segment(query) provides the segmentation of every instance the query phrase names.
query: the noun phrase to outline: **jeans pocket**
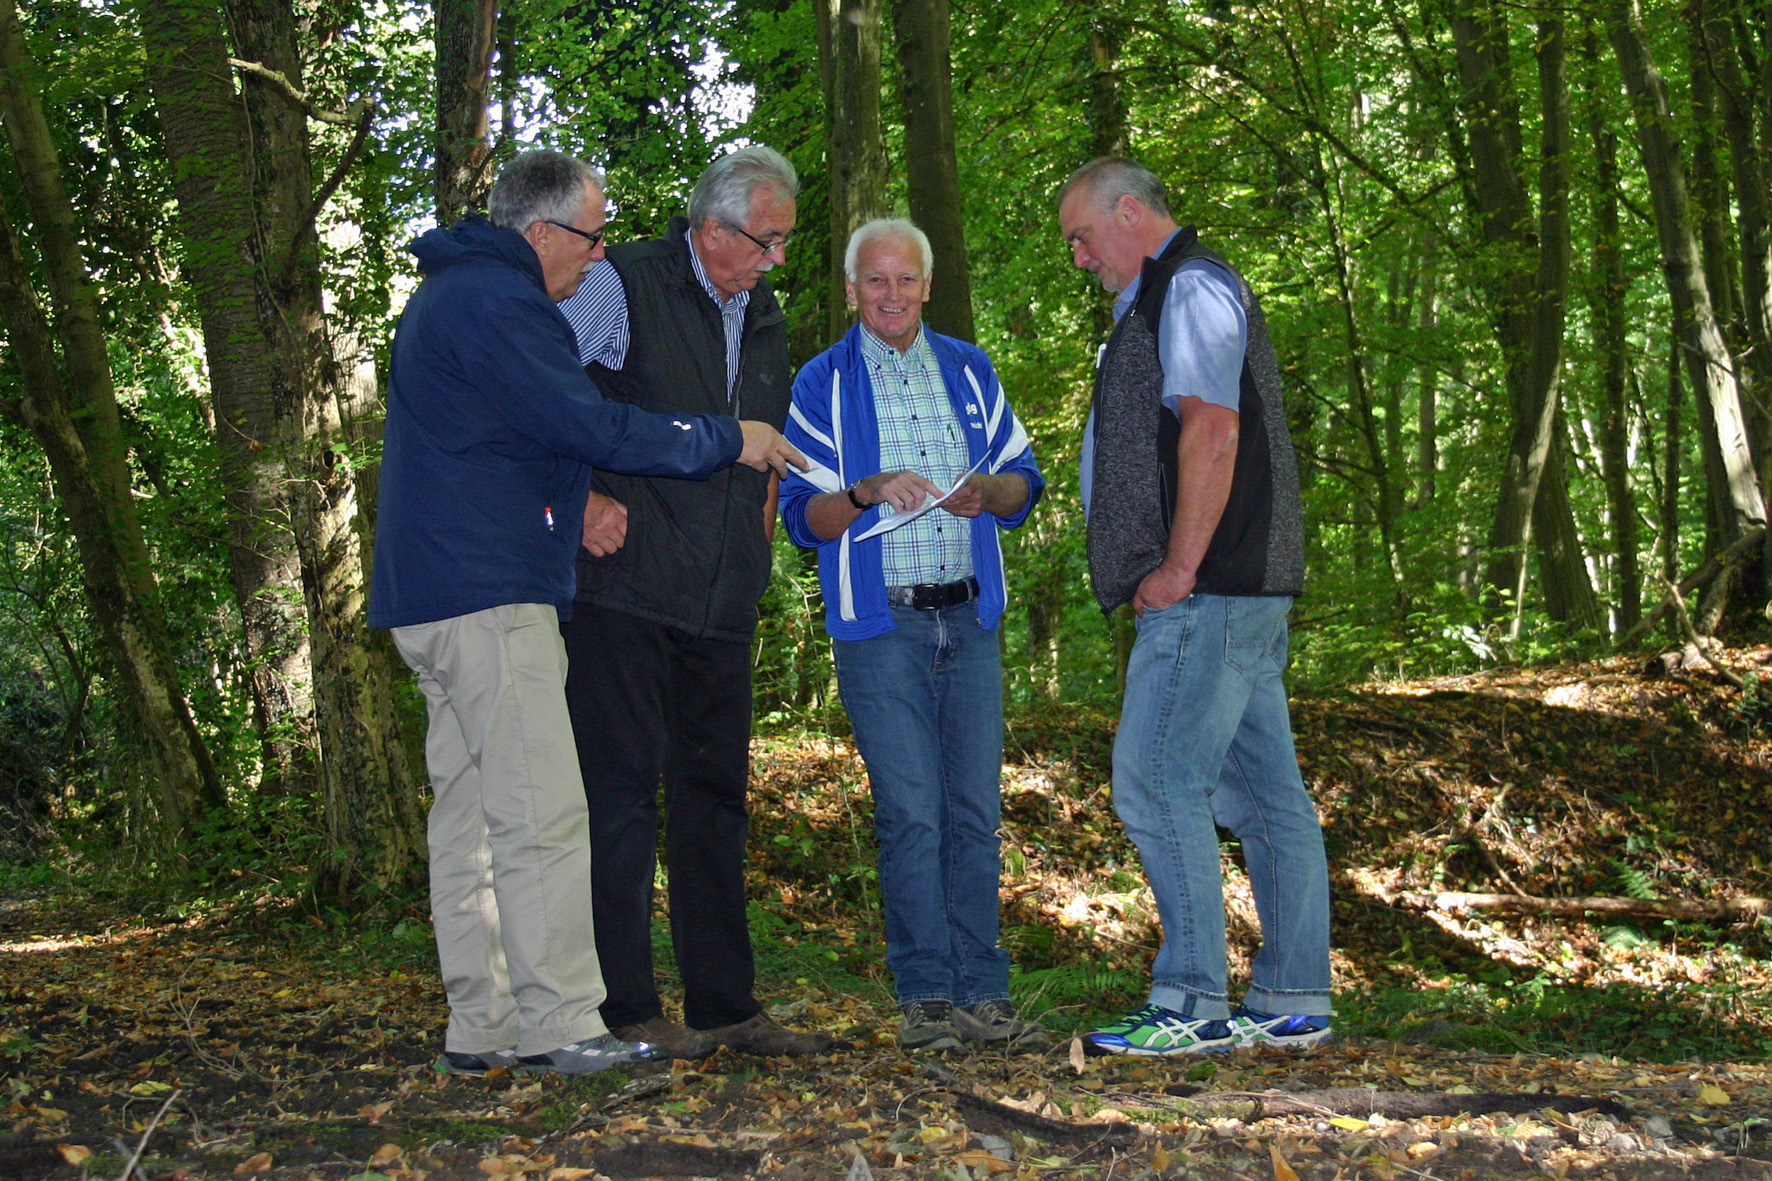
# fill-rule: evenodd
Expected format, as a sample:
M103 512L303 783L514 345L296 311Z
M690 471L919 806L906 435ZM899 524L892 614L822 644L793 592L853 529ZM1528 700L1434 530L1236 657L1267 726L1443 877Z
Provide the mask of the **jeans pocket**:
M1290 607L1290 599L1279 596L1228 596L1225 601L1225 660L1227 665L1241 673L1247 673L1270 653Z

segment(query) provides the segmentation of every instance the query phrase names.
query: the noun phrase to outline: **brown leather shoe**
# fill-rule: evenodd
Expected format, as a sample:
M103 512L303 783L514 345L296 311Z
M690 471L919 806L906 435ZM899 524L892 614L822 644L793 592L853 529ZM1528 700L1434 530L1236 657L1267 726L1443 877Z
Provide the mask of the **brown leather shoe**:
M628 1025L611 1030L620 1039L627 1042L647 1042L659 1052L674 1059L697 1060L712 1054L721 1044L710 1032L692 1030L661 1015L645 1022Z
M832 1043L831 1035L823 1031L807 1032L795 1031L783 1026L764 1013L759 1013L746 1021L729 1026L696 1032L738 1052L760 1056L775 1056L819 1053L828 1050Z

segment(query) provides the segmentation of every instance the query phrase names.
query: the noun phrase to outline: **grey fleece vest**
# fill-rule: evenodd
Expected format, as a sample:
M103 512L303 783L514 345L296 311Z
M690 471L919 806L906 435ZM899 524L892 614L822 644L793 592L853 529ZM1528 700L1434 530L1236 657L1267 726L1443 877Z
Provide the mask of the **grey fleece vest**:
M1161 256L1144 261L1138 297L1116 326L1097 369L1094 393L1096 432L1088 538L1089 572L1104 613L1130 601L1140 582L1165 557L1175 501L1179 419L1161 405L1162 375L1158 344L1163 303L1175 271L1189 259L1207 259L1236 276L1247 320L1248 340L1240 382L1238 446L1229 500L1197 573L1196 591L1222 595L1297 595L1303 590L1304 532L1297 463L1285 421L1279 369L1262 310L1247 282L1217 254L1199 245L1192 226L1179 232Z

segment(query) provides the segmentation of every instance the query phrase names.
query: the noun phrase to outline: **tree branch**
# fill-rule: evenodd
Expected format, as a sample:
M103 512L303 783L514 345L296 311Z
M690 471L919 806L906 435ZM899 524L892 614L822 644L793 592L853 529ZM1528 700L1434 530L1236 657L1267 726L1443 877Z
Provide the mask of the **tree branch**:
M1704 900L1682 899L1640 899L1621 897L1577 897L1555 898L1503 894L1394 892L1385 889L1376 896L1386 903L1411 909L1452 912L1482 911L1577 917L1590 913L1612 916L1688 920L1752 919L1772 914L1772 899L1749 897Z
M279 89L311 118L321 122L341 126L350 126L368 118L374 107L373 101L366 96L355 101L340 112L317 106L306 92L299 89L281 72L269 68L258 62L252 62L230 57L227 62L243 73L258 77Z
M1758 547L1765 535L1765 525L1755 525L1745 530L1740 537L1725 550L1709 558L1700 568L1681 580L1676 589L1679 595L1689 594L1693 589L1708 583L1720 574L1745 560ZM1640 636L1648 632L1671 607L1671 599L1664 598L1662 602L1619 638L1615 644L1615 651L1629 651Z

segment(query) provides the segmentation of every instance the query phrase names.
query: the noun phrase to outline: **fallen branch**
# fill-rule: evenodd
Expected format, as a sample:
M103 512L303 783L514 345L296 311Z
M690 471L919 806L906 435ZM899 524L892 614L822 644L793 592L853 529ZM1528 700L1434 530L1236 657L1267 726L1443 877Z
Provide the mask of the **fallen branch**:
M1410 909L1454 912L1480 911L1579 917L1588 913L1625 917L1672 919L1686 921L1711 920L1715 921L1755 919L1772 913L1772 899L1744 897L1705 900L1683 899L1643 899L1595 896L1554 898L1521 895L1445 892L1433 893L1380 891L1375 895L1385 902Z
M1238 1117L1248 1121L1291 1115L1336 1115L1366 1117L1376 1114L1393 1120L1464 1114L1519 1113L1548 1109L1566 1113L1596 1111L1619 1118L1630 1118L1630 1109L1617 1101L1600 1097L1545 1094L1498 1093L1398 1092L1374 1091L1363 1088L1342 1088L1295 1092L1214 1092L1187 1094L1194 1088L1178 1085L1164 1089L1166 1094L1183 1094L1195 1105L1210 1108L1251 1108L1250 1113Z
M1748 529L1733 543L1720 553L1712 556L1695 571L1679 582L1676 589L1680 595L1690 594L1692 590L1707 584L1719 575L1746 560L1765 538L1765 525L1756 525ZM1642 617L1640 621L1619 637L1614 646L1617 651L1628 651L1635 647L1637 640L1651 629L1672 606L1665 596L1662 602Z
M148 1124L117 1181L127 1181L132 1173L137 1171L137 1166L150 1138L168 1109L182 1094L182 1087L171 1092Z
M1000 1134L1016 1131L1048 1143L1121 1145L1136 1140L1137 1130L1127 1123L1082 1124L1050 1119L977 1094L963 1078L933 1063L923 1063L923 1072L953 1092L955 1109L968 1117L968 1126L988 1134Z

